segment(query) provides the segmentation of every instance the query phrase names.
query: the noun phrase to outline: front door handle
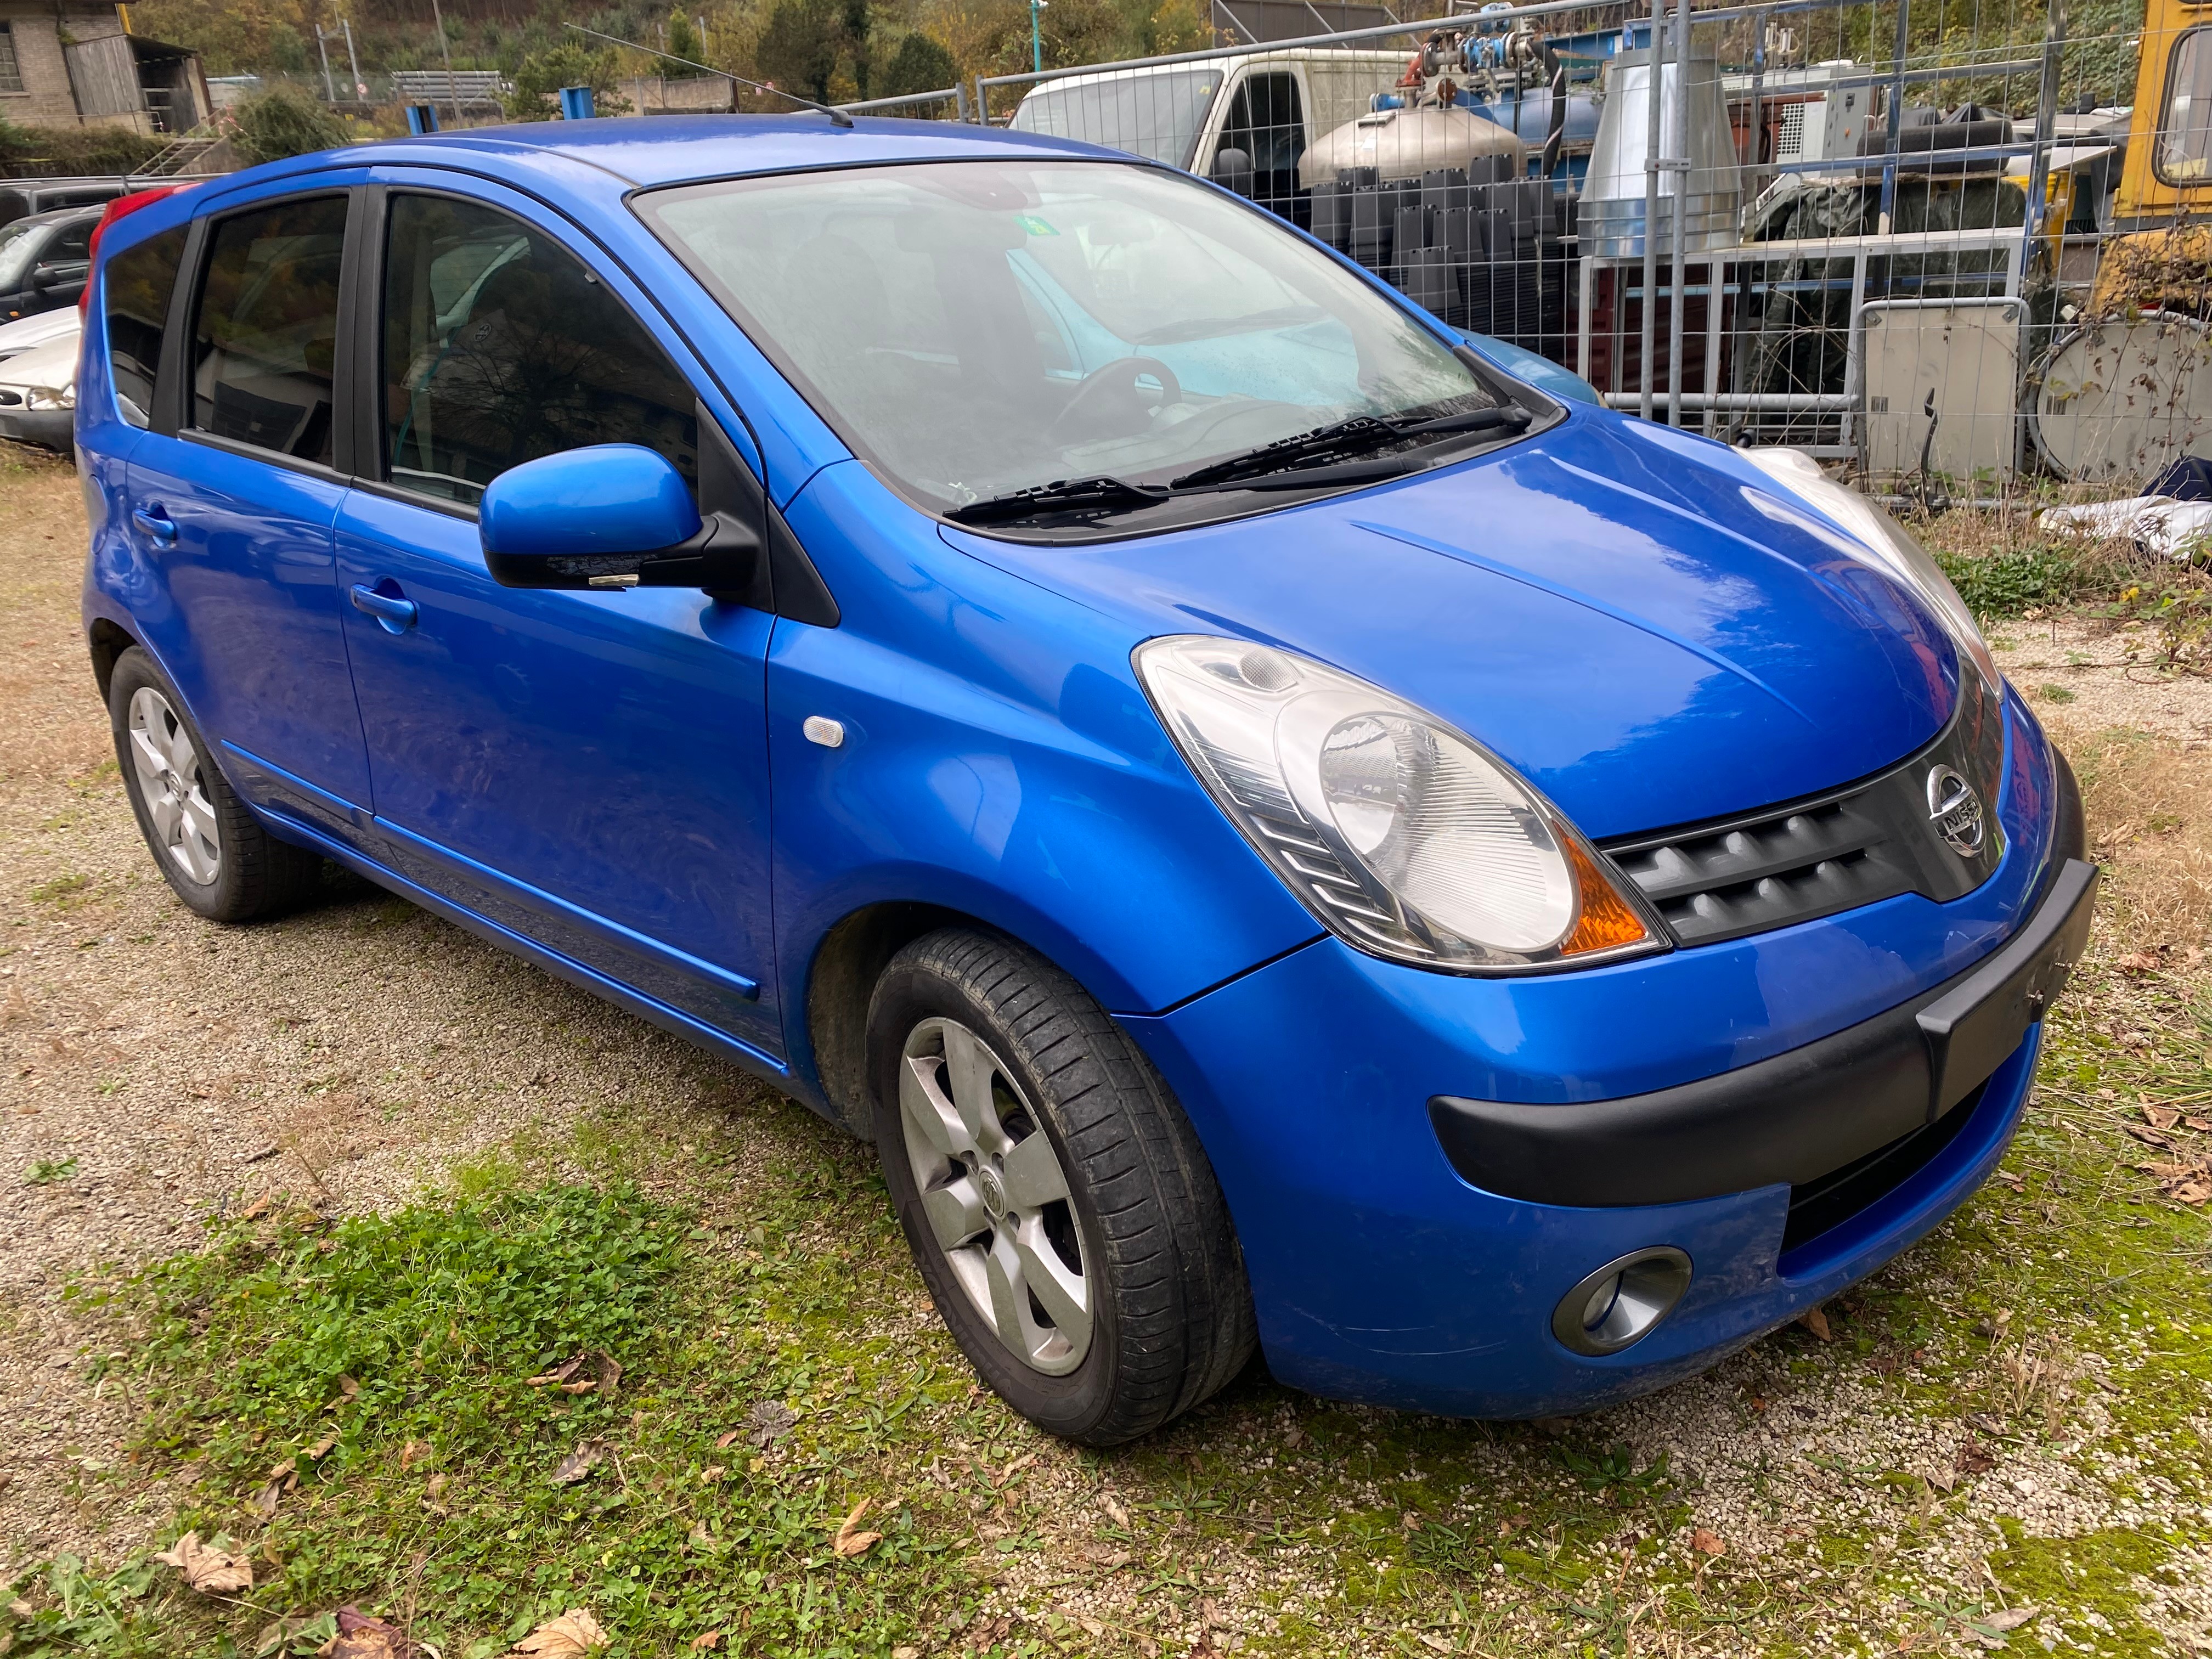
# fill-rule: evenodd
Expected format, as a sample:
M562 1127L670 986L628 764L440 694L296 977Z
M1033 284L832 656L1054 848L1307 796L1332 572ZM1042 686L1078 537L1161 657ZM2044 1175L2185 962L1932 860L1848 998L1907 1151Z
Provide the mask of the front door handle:
M350 590L351 600L356 608L374 617L386 631L398 635L415 625L417 617L417 608L415 603L395 593L388 593L364 585L354 585Z
M173 545L178 538L178 526L172 518L167 517L161 503L156 502L148 507L134 508L131 515L133 521L155 542L164 546Z

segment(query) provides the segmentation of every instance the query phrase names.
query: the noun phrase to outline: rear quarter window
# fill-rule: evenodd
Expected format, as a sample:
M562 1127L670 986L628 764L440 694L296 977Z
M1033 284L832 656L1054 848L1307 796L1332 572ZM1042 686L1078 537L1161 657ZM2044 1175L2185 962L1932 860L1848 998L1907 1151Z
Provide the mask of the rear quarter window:
M115 254L107 261L104 282L105 314L111 376L120 416L135 427L147 428L157 398L156 387L162 337L185 246L186 230L181 225Z

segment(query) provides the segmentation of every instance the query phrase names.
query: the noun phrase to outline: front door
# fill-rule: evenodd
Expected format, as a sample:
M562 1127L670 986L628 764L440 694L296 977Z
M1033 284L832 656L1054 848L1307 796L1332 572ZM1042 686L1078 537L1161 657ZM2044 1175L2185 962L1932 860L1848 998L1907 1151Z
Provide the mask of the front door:
M338 616L331 526L348 486L332 465L340 277L349 203L343 191L267 203L218 218L205 229L203 267L184 331L185 407L162 412L130 455L131 534L160 596L134 606L153 648L221 757L224 770L249 797L345 830L350 805L367 804L369 778Z
M647 307L621 277L586 267L569 248L561 222L532 208L395 188L386 200L376 453L337 520L339 579L384 857L424 887L774 1056L782 1051L771 964L764 667L770 617L681 589L580 592L508 590L491 580L481 554L475 507L486 483L516 463L581 445L629 441L657 449L696 481L701 435L693 385L640 317Z

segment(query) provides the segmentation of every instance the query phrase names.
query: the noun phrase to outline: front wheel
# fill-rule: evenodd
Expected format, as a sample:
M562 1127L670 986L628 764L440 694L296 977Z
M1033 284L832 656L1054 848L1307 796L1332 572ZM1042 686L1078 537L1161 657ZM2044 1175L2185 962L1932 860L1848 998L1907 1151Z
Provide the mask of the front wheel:
M1158 1075L1113 1019L1072 978L1019 945L980 932L949 928L907 945L885 969L872 998L868 1030L877 1139L890 1189L923 1279L955 1338L985 1382L1030 1420L1054 1435L1101 1447L1140 1437L1214 1393L1237 1373L1255 1345L1251 1298L1225 1204L1198 1139Z

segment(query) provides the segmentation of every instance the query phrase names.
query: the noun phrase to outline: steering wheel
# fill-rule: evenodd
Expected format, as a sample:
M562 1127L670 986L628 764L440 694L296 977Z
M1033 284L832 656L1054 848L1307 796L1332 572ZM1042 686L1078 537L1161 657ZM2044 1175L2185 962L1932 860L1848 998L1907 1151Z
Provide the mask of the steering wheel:
M1140 413L1182 401L1182 387L1172 368L1155 357L1135 355L1109 363L1086 375L1073 390L1066 406L1047 431L1049 442L1062 442L1071 430L1096 423L1093 417L1107 411ZM1139 380L1146 375L1157 380L1162 390L1157 404L1145 404Z

